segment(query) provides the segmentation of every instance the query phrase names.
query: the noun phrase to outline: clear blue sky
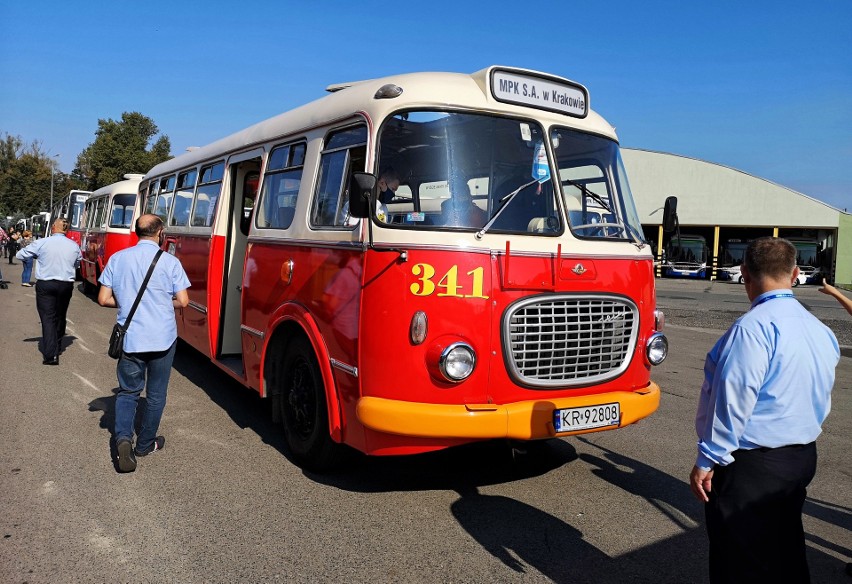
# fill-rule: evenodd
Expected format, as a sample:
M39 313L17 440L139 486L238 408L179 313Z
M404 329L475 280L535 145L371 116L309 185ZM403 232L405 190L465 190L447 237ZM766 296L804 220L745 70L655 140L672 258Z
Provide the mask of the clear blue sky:
M593 2L551 1L536 2L464 1L399 2L223 1L148 0L144 2L0 0L0 131L39 141L48 153L61 155L60 169L70 173L78 154L93 140L98 118L118 119L125 110L147 114L171 140L173 154L212 141L323 95L328 84L412 71L474 72L494 63L548 71L581 82L589 88L591 106L616 126L622 146L676 153L734 167L852 211L852 0L659 2L654 0Z

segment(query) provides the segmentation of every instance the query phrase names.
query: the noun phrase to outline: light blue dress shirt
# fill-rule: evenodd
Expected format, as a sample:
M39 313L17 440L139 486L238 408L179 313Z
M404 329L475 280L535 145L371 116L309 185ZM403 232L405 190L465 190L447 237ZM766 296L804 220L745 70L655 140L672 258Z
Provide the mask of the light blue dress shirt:
M17 252L16 257L22 261L33 258L37 259L35 274L37 280L51 280L75 282L75 272L82 258L80 249L77 244L63 233L56 233L48 237L37 240Z
M821 432L821 426L830 411L830 394L840 356L838 343L832 331L804 308L793 296L791 290L773 290L755 298L749 311L738 319L718 341L706 357L703 382L695 423L698 440L697 467L709 471L715 463L723 466L733 462L732 452L739 449L772 448L813 442Z
M168 349L177 338L177 329L172 299L175 294L190 287L190 282L181 264L174 256L164 252L159 259L146 288L126 334L124 347L127 353L161 351ZM155 242L142 239L135 246L123 250L111 256L99 280L102 285L111 288L118 305L117 322L123 326L158 248Z

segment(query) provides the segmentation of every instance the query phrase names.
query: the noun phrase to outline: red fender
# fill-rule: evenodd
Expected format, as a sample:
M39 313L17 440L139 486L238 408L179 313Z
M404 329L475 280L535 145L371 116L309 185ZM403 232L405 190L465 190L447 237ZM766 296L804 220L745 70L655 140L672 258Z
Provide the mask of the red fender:
M272 333L283 323L287 321L293 321L303 330L310 341L317 358L323 381L326 396L330 436L336 442L342 442L342 420L341 407L335 385L327 347L315 321L309 312L301 304L289 303L281 306L273 313L264 336L264 343L260 366L260 371L265 371L269 340L273 337ZM260 375L260 396L267 397L264 376Z

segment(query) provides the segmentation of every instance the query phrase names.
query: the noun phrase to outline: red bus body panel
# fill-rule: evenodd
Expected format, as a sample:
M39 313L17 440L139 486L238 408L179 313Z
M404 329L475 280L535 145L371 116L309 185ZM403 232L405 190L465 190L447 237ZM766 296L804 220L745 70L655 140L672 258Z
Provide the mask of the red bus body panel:
M560 253L515 255L488 251L409 249L406 262L396 252L289 245L254 241L248 248L242 294L243 326L242 341L246 384L266 394L262 384L263 360L271 334L283 321L297 323L312 340L324 374L331 420L339 415L342 441L370 454L401 454L422 452L463 443L470 439L397 435L371 430L358 421L358 403L364 397L428 404L505 404L533 400L543 402L564 396L646 391L650 382L650 367L643 355L646 340L654 331L653 264L651 258L585 258ZM510 375L503 352L502 315L513 302L535 295L602 292L628 297L639 310L639 334L627 369L613 379L598 384L573 388L542 389L520 386ZM455 385L428 373L436 348L457 340L465 341L475 349L478 363L471 377ZM428 337L421 346L410 341L411 318L419 310L428 316ZM328 363L341 363L357 370L357 375ZM431 284L424 283L424 271L432 271ZM263 342L245 328L264 333ZM585 267L579 275L573 270L578 263Z
M222 275L224 238L205 235L182 234L176 237L169 235L166 245L167 250L173 243L175 256L180 260L192 285L187 291L191 305L181 310L178 319L178 330L181 338L208 357L215 355L216 340L208 328L208 322L219 323L219 306L221 299L220 287ZM215 282L212 290L208 283Z
M86 236L85 244L80 248L83 258L80 269L82 278L94 286L99 286L97 279L111 256L115 253L136 244L138 237L129 230L119 230L113 229L109 231L90 231Z

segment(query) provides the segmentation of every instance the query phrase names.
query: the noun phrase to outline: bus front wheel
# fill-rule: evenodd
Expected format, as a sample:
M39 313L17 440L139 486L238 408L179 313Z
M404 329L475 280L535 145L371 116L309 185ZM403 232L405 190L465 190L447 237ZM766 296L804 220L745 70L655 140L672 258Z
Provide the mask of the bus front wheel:
M290 342L283 365L283 375L280 400L281 415L284 426L285 439L292 455L301 466L310 470L320 471L329 469L336 464L339 456L340 446L331 439L328 422L327 405L322 377L317 360L310 343L306 338L299 338Z

